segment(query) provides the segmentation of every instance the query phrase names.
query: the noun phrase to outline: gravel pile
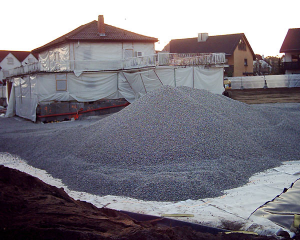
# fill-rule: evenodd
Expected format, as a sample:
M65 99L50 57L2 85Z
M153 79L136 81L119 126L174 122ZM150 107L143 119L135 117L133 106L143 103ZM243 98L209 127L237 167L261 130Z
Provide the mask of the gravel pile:
M61 178L66 185L75 190L83 191L99 195L113 195L133 197L140 199L158 201L173 201L221 196L222 191L245 184L250 176L258 172L280 165L282 160L300 160L300 130L299 123L300 117L299 104L288 110L264 105L251 106L207 91L182 87L174 88L167 85L157 90L149 93L121 111L115 114L88 125L77 125L72 128L59 129L54 132L30 133L18 137L20 142L25 141L22 145L12 146L8 140L4 150L20 155L32 165L46 170L55 177ZM16 134L10 141L16 141Z

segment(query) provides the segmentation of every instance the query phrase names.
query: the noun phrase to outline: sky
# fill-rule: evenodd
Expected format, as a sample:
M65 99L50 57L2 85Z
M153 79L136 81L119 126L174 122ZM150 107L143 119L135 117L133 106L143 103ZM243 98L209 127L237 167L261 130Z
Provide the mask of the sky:
M30 51L43 45L82 25L97 19L99 15L104 15L105 23L134 32L159 39L155 46L156 50L160 50L172 39L188 38L197 37L199 33L207 32L210 36L227 34L244 33L250 44L255 54L270 56L280 55L280 48L289 28L300 28L300 20L299 16L300 0L277 1L271 0L254 0L250 1L224 0L209 1L197 0L172 1L166 0L139 1L133 0L112 0L108 1L100 0L71 1L67 0L54 0L46 2L38 0L3 0L1 4L1 12L0 17L1 27L0 50L11 50Z

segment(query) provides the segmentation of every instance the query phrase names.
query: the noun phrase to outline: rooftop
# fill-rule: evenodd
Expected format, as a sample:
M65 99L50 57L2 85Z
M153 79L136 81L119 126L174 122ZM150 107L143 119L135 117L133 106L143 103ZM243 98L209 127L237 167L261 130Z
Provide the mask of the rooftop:
M28 51L16 51L4 50L0 50L0 62L3 61L4 58L10 53L12 54L21 62L32 52ZM38 57L36 56L35 56L36 58Z
M280 52L280 53L291 52L299 52L300 50L300 28L291 28L293 29L289 29L281 47Z
M98 21L95 20L86 24L82 25L66 34L38 48L34 49L33 52L40 52L45 50L51 47L67 42L77 41L96 42L124 42L128 41L133 42L157 42L158 40L157 38L146 36L129 31L109 25L104 23L105 35L99 34L98 25Z
M198 38L175 39L171 40L168 45L170 54L171 53L214 53L222 52L228 55L232 55L237 46L241 39L244 39L248 45L252 54L255 60L255 55L251 47L246 38L244 33L239 33L237 34L220 35L212 36L208 36L207 40L202 42L198 42Z

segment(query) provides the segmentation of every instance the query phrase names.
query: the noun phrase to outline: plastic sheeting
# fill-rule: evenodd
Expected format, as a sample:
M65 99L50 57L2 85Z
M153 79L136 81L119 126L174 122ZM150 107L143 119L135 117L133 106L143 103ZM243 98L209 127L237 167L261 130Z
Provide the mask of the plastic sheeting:
M231 88L234 89L240 89L261 88L266 87L270 88L291 87L300 87L300 74L292 74L288 75L276 75L256 76L234 77L227 78L232 81L231 82Z
M0 98L6 98L6 86L0 86Z
M153 90L158 88L163 85L168 85L176 87L179 86L187 86L192 88L203 89L207 90L213 93L222 94L224 90L223 83L223 68L212 68L206 69L202 67L171 68L157 68L142 72L131 73L127 73L123 72L119 74L119 84L122 83L127 82L136 97L140 97Z
M299 224L294 224L295 215L296 215L296 219L299 218L300 210L300 204L299 200L300 196L300 180L295 181L290 188L285 190L284 192L271 201L267 203L255 211L253 215L255 216L262 217L266 218L275 223L279 225L292 231L297 231L295 230L300 228Z
M126 57L126 51L130 53L131 59L138 52L142 54L142 56L152 56L155 52L153 43L122 43L118 42L114 43L91 43L77 42L75 43L65 44L55 48L52 48L39 54L39 60L41 63L41 71L51 72L60 71L73 71L78 76L84 71L89 71L108 70L106 69L115 70L122 69L124 64L124 60Z
M164 85L179 86L187 86L193 88L204 89L214 93L220 94L224 91L223 84L223 68L212 68L206 69L202 67L198 67L176 68L171 67L167 68L157 68L145 71L133 72L94 72L82 73L79 77L72 73L48 73L33 75L27 75L21 78L14 78L14 82L12 90L13 94L9 106L9 110L6 116L12 116L14 113L20 116L36 122L36 107L40 102L57 101L67 101L76 100L79 102L90 102L105 98L114 99L125 98L129 103L152 91Z
M48 51L39 54L39 60L41 63L41 71L65 71L70 70L70 66L71 67L69 62L70 58L70 52L69 45L65 44L67 45L62 45L61 47L52 49Z

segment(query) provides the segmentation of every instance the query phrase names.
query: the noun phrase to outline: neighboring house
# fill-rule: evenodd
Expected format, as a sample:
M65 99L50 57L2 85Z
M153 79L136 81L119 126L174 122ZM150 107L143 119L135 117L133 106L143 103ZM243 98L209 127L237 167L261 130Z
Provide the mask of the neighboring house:
M261 55L256 54L256 59L257 60L253 61L253 71L254 75L267 75L271 73L272 71L272 66L266 61L264 59Z
M197 38L177 39L173 39L167 44L163 50L164 51L172 53L221 53L221 52L225 53L226 58L228 62L229 67L225 68L225 76L232 77L247 75L253 75L253 60L255 60L255 55L244 33L224 35L210 36L206 33L200 33Z
M5 86L6 84L4 80L8 77L9 77L10 73L11 70L22 66L26 66L27 64L31 64L38 61L36 56L30 52L28 51L18 51L0 50L0 101L0 105L6 106L6 101L7 96L9 98L10 93L11 85Z
M299 74L300 72L300 28L291 28L293 29L289 29L281 47L280 52L285 54L284 59L284 66L285 74L292 74L296 73Z
M9 70L22 66L36 62L37 62L37 58L31 52L27 51L14 51L4 50L0 50L0 81L2 82L5 78L9 76Z

